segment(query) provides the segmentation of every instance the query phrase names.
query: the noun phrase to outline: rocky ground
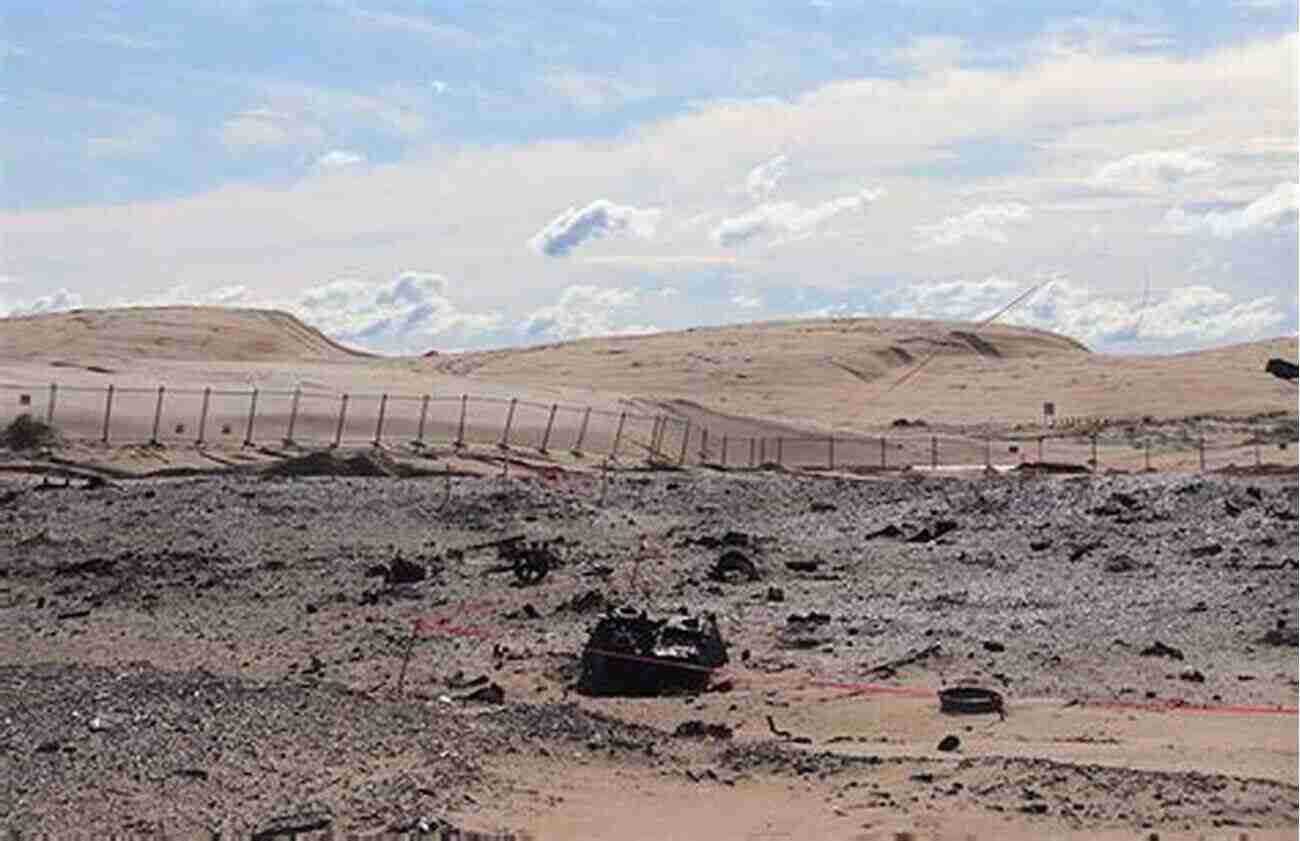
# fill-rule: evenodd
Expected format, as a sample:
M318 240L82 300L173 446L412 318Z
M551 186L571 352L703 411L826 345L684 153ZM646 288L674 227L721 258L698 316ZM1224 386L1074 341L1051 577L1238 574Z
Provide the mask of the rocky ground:
M1131 830L1136 838L1212 827L1294 831L1297 822L1295 716L1264 735L1269 756L1239 766L1224 758L1170 760L1134 748L1147 714L1176 741L1225 706L1262 717L1297 704L1297 490L1295 473L1254 476L1005 474L964 479L658 471L520 479L308 475L368 472L320 457L259 474L128 481L46 480L10 473L0 491L0 828L64 838L78 831L269 838L277 831L435 832L446 823L523 832L562 803L554 783L577 765L737 790L782 780L808 782L845 823L843 837L872 837L867 814L917 820L942 809L1001 816L1044 833ZM585 634L608 604L631 603L657 614L713 612L730 645L731 661L699 697L634 700L587 698L572 691ZM977 726L939 714L932 690L959 682L994 687L1007 697L1008 718L979 717ZM521 584L487 543L516 535L549 543L559 563L539 584ZM1086 733L1020 723L1093 709ZM713 570L726 549L753 560L758 578ZM844 730L847 703L880 711L875 726ZM1090 759L1033 746L1063 742L1088 746ZM893 696L914 722L884 729ZM961 734L957 751L936 751L931 732ZM1154 714L1141 707L1207 711Z

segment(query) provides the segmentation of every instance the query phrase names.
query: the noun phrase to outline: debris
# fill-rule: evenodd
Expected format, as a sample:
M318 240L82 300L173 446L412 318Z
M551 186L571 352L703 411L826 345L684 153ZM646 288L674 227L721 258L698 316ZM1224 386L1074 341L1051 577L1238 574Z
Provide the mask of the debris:
M1190 682L1200 683L1204 683L1206 679L1203 673L1196 669L1191 667L1187 667L1182 670L1179 675L1179 679Z
M893 524L889 524L875 531L864 535L864 539L871 539L894 538L901 537L904 533L903 529Z
M463 672L457 672L456 674L446 679L445 684L452 689L465 689L480 686L489 683L489 679L486 675L482 675L472 678L465 678Z
M937 744L937 750L944 752L951 752L957 750L960 746L960 738L954 735L947 735Z
M1157 640L1138 653L1142 656L1149 657L1165 657L1180 661L1184 660L1184 653L1179 649L1165 644Z
M830 622L831 616L813 611L806 615L792 614L788 617L787 622L778 632L778 639L785 647L806 649L826 644L830 641L830 636L822 627Z
M810 561L789 561L785 563L786 568L792 571L809 573L814 572L820 567L820 561L814 560Z
M391 585L408 584L414 583L424 580L427 575L427 570L423 565L405 560L399 552L390 562L385 577L386 581Z
M721 740L732 739L734 731L729 725L708 723L698 720L690 720L680 723L673 733L674 737L681 738L703 739L707 738Z
M876 666L868 669L868 673L890 675L896 673L898 669L924 660L940 653L942 649L940 644L936 643L925 648L911 653L905 656Z
M838 510L837 506L831 503L819 501L813 501L810 506L810 511L813 513L820 513L833 512Z
M983 714L996 712L1005 719L1005 710L1003 696L996 691L982 687L970 686L956 686L938 691L940 711L949 714Z
M756 581L761 578L761 574L756 565L744 554L736 550L728 550L721 555L710 569L707 576L712 580L722 582L730 581L733 576L741 576L751 581Z
M552 567L559 565L559 560L546 542L533 541L523 545L522 540L512 540L497 545L498 556L504 563L509 563L516 578L521 584L529 585L540 583L547 575Z
M1139 564L1129 555L1121 553L1113 556L1106 561L1103 566L1104 571L1112 573L1125 573L1133 571L1139 568Z
M796 736L790 732L778 728L775 723L773 716L767 714L766 719L770 732L786 741L799 744L811 744L813 740L809 737L803 736Z
M250 841L278 841L283 838L293 839L300 834L328 829L333 823L333 816L325 811L312 808L297 813L273 818L265 822L251 834Z
M785 598L784 591L780 588L773 586L768 588L766 595L766 600L774 603L784 602Z
M939 519L924 527L905 540L910 543L925 543L932 542L957 529L959 525L956 521Z
M1072 549L1068 558L1070 562L1077 562L1089 554L1094 550L1101 547L1103 543L1097 542L1081 544Z
M1222 545L1217 543L1211 543L1196 547L1189 550L1189 555L1194 558L1211 557L1218 555L1223 551Z
M504 702L505 698L505 694L503 688L499 685L495 683L491 683L483 686L468 694L458 698L455 700L492 704L500 704Z
M598 611L608 607L608 603L603 593L597 590L589 590L579 595L575 595L568 601L561 604L556 610L560 611L567 610L577 613L588 613Z
M1029 544L1029 548L1033 551L1044 551L1052 546L1052 540L1037 540L1039 541L1034 541Z
M1005 645L999 641L991 640L987 640L982 643L982 647L987 651L991 653L1000 653L1005 651Z
M1300 632L1295 628L1287 629L1285 620L1278 619L1275 627L1266 632L1259 640L1260 643L1272 646L1279 646L1296 647L1300 646Z
M705 687L713 671L728 662L727 650L713 615L680 616L665 620L655 620L630 606L610 610L594 627L583 651L578 690L589 695L642 695L678 691L699 691Z

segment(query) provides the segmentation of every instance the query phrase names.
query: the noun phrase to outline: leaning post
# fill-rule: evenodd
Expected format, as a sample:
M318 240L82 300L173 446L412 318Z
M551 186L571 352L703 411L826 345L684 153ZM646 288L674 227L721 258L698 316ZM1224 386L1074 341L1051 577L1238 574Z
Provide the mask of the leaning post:
M590 419L592 409L589 405L585 410L576 441L573 448L572 452L581 454L582 448L586 435Z
M386 410L388 399L387 393L383 393L381 397L379 409L373 446L377 447L381 447L383 429L385 420Z
M341 444L348 404L350 399L348 394L344 393L340 399L340 409L336 424L336 430L334 440L332 446L337 449Z
M107 386L102 434L102 442L108 445L110 430L112 405L115 388L113 384Z
M539 451L544 454L548 452L548 446L559 404L553 403L550 409L547 422Z
M284 441L290 445L294 444L294 436L298 411L301 397L301 386L297 386L293 393L288 424Z
M258 389L254 387L250 395L250 401L247 419L245 436L243 446L247 447L253 445L253 433L256 414L258 395Z
M686 420L678 461L678 465L681 466L685 464L690 436L691 430L691 424L690 419Z
M510 444L510 434L518 399L512 397L509 404L506 420L504 425L502 437L498 445L501 449L508 449Z
M49 387L49 394L47 406L46 419L47 425L52 425L54 421L56 400L58 388L57 383L51 383Z
M203 393L196 445L201 447L204 443L205 438L206 426L210 403L211 391L211 387L205 387Z
M155 411L150 442L154 446L160 444L158 438L165 390L165 385L160 385L158 388Z

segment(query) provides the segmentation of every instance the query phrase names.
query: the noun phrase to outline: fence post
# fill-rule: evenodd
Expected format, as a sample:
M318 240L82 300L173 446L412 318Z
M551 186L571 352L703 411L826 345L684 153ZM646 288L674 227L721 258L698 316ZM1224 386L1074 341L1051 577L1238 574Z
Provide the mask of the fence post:
M1099 465L1097 449L1097 434L1094 432L1091 436L1091 460L1093 471L1095 472L1099 469Z
M828 437L828 469L834 470L834 440L833 435Z
M107 386L104 417L103 421L102 438L102 442L106 445L109 441L109 437L113 397L115 390L115 386L111 384Z
M938 459L937 436L931 436L931 466L932 470L937 470L938 464Z
M728 437L725 433L722 438L720 459L721 467L725 469L727 465Z
M1199 457L1199 468L1200 472L1205 472L1205 449L1204 434L1202 430L1199 433L1198 445Z
M1144 470L1149 471L1151 470L1150 452L1150 439L1146 438L1144 441Z
M203 394L196 445L201 447L204 443L206 428L206 423L210 404L211 388L205 387Z
M880 457L881 455L880 467L883 469L887 468L887 440L883 435L880 441Z
M619 418L610 455L610 457L616 460L618 456L618 450L624 428L627 412L621 412Z
M986 470L991 468L991 436L986 433L985 440L985 464Z
M592 410L590 406L586 407L580 427L577 439L573 448L572 452L577 453L581 453L587 431Z
M708 431L707 427L701 427L701 447L700 458L701 464L707 464L709 459L709 454Z
M1261 453L1258 438L1254 442L1254 459L1256 468L1261 467Z
M498 445L502 449L509 449L509 438L518 398L511 398L503 431L502 438Z
M344 427L347 408L349 401L349 395L345 392L340 399L340 409L336 425L336 430L334 440L332 446L337 449L340 445Z
M56 400L58 387L56 383L51 383L49 387L49 394L47 406L46 421L47 425L52 425L54 421Z
M153 445L159 444L158 437L160 426L162 408L165 391L165 386L161 385L158 387L155 411L151 435L149 443Z
M467 411L468 395L464 394L462 396L458 427L457 437L454 443L457 448L463 447L465 443L464 438Z
M691 429L691 423L689 419L685 422L684 432L677 465L681 466L685 464L687 453Z
M247 418L245 438L243 444L245 447L253 445L253 434L257 403L258 394L258 390L255 386L251 392L249 410Z
M294 444L294 435L301 394L301 386L295 388L292 399L289 419L284 442L290 445Z
M386 413L386 407L388 400L388 396L385 392L381 397L375 435L373 446L377 447L381 446L382 434Z
M1039 435L1037 442L1037 460L1040 465L1043 463L1043 458L1044 436Z
M756 439L752 437L750 439L749 456L749 467L752 468L755 466Z
M421 447L423 446L425 434L428 409L430 401L430 396L426 394L422 398L420 415L418 424L418 428L416 444Z
M777 442L777 465L783 467L783 436L778 436L776 440Z
M767 462L766 441L766 437L760 437L759 442L759 465L760 467Z
M548 452L549 441L558 407L558 404L553 403L551 407L543 437L539 451L544 454Z

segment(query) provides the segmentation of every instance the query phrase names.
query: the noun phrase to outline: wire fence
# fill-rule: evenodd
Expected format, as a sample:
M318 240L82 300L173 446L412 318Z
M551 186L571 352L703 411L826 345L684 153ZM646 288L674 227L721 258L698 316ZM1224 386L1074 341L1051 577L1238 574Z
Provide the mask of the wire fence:
M1008 469L1027 464L1057 463L1095 470L1111 467L1207 470L1296 464L1293 436L1246 437L1234 443L1207 444L1203 436L1176 438L1156 433L1119 438L1092 431L1042 429L1014 435L928 434L912 430L882 435L773 435L754 424L754 434L735 434L736 423L720 433L676 415L644 413L474 395L340 393L309 391L59 386L54 383L37 391L28 386L0 385L14 414L27 413L57 428L66 439L118 444L254 446L275 443L307 448L353 446L492 447L607 457L615 461L757 469L770 466L851 471L973 469Z

